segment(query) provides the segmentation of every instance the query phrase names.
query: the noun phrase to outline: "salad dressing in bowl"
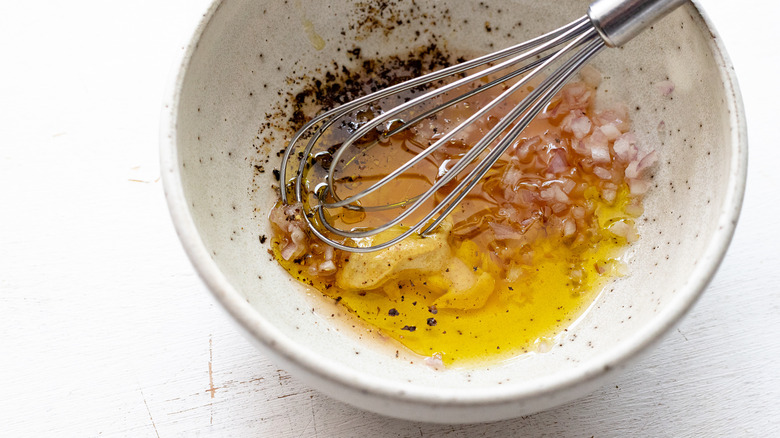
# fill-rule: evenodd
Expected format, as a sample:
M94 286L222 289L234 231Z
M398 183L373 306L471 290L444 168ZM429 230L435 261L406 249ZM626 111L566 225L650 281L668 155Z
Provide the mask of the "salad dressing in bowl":
M602 386L674 326L699 297L724 255L736 223L744 190L747 149L745 121L735 76L718 36L695 2L680 8L620 50L602 52L592 65L604 73L595 102L625 102L638 145L655 147L659 159L642 202L643 212L631 210L639 239L626 247L620 258L624 275L613 277L577 320L546 346L509 360L464 364L435 369L369 324L355 324L343 305L293 278L274 258L268 213L278 202L279 184L273 173L290 135L290 120L296 118L297 94L327 71L357 71L368 59L384 59L422 47L445 47L464 53L486 53L549 31L584 14L588 1L563 0L554 2L516 1L459 2L444 7L437 1L350 2L325 0L307 3L236 0L214 2L183 52L178 72L165 103L161 125L161 174L173 222L188 256L213 295L252 342L289 372L330 396L367 410L406 419L458 423L512 418L564 403ZM313 45L301 24L308 20L324 43ZM655 84L667 81L675 85L671 94L660 93ZM372 73L379 79L386 73L380 69ZM522 11L522 18L508 11Z

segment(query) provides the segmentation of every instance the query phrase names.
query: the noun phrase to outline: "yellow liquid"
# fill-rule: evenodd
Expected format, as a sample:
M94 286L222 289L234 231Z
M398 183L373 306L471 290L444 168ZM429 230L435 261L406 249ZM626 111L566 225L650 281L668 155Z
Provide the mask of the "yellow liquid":
M304 261L284 261L280 255L278 235L273 240L277 261L294 277L338 301L355 315L412 351L423 356L440 356L446 366L466 366L479 362L504 360L531 351L545 351L590 304L610 278L619 273L621 266L619 259L627 240L608 231L614 222L623 221L632 226L634 217L626 213L627 206L633 202L626 184L621 182L612 202L606 201L599 187L603 182L591 173L575 166L564 177L576 181L577 185L569 194L574 205L584 207L586 218L579 223L576 235L565 237L547 221L556 215L548 212L554 201L533 204L513 203L504 198L504 187L500 185L501 176L509 164L499 162L453 214L454 227L448 241L455 256L473 270L477 277L484 273L490 274L491 280L485 287L484 296L488 297L484 305L471 310L436 307L434 302L447 293L447 286L434 274L417 272L393 279L382 287L359 291L338 289L333 280L309 274ZM491 233L489 224L506 220L504 206L511 204L518 208L522 218L537 217L531 237L520 246L508 249ZM388 187L378 192L376 204L383 204L385 193L388 199L398 199L400 191L412 195L423 192L433 181L416 175L435 175L440 165L463 152L457 143L444 154L422 163L420 171L402 185ZM558 127L545 120L535 120L524 132L520 142L537 135L555 134L551 143L544 143L542 154L555 153L561 140L572 141L570 134L562 134ZM531 155L529 159L513 165L523 166L522 187L539 191L551 182L543 175L546 164L539 162L538 156ZM408 158L404 153L415 154L395 144L391 147L377 149L375 157L377 175L366 179L375 180ZM333 218L335 224L343 229L355 226L355 220L344 214ZM568 163L578 163L580 159L570 148L565 152ZM343 254L334 260L339 268L347 255ZM392 218L379 215L377 224Z
M575 247L561 238L537 239L532 246L534 256L522 275L515 281L498 280L494 292L482 309L472 310L432 309L435 300L443 294L426 282L426 277L410 278L400 282L399 297L391 297L381 289L370 291L343 291L308 276L294 262L281 260L276 244L277 259L295 277L304 283L311 284L330 298L336 299L358 317L398 341L413 352L425 356L440 354L445 365L464 365L487 360L501 360L541 348L571 324L593 300L608 279L620 270L619 256L627 241L610 234L607 228L615 220L632 220L624 212L628 198L626 189L622 189L614 203L608 203L593 195L601 228L590 240ZM466 241L454 250L461 260L481 271L497 273L495 265L470 241ZM572 270L579 270L582 274L576 282L572 277ZM431 317L436 325L428 324Z

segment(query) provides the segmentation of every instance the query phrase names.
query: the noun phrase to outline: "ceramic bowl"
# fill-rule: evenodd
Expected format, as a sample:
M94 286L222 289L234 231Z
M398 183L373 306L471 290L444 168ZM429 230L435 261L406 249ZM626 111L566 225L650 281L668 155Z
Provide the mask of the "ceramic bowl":
M279 166L277 151L284 147L288 133L268 131L268 118L297 86L286 79L303 75L315 76L318 68L336 63L350 65L348 49L360 46L363 54L391 55L429 43L433 35L453 51L488 52L534 36L578 18L588 9L585 1L486 0L482 2L392 1L281 1L227 0L213 2L183 53L179 69L163 111L161 150L164 187L175 226L187 253L209 289L255 344L283 367L330 396L367 410L407 419L452 423L498 420L527 414L569 401L599 387L677 323L704 290L723 257L735 227L744 190L747 150L745 120L735 74L715 30L695 2L680 8L621 49L604 50L592 63L605 74L598 98L627 102L641 143L657 148L660 158L639 226L640 240L628 248L628 274L610 284L589 309L547 353L530 353L514 360L478 367L437 371L404 353L375 333L353 324L343 310L294 281L269 255L267 211L277 202L277 184L272 171ZM665 97L654 84L668 80L676 85L671 95Z

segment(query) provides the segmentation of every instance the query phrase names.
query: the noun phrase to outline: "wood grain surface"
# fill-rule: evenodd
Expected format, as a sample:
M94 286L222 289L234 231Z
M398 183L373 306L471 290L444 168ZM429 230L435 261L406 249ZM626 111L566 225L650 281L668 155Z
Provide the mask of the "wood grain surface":
M749 124L750 156L748 188L741 221L725 261L703 297L676 330L617 380L585 398L546 412L498 423L454 426L404 422L356 410L310 389L255 350L239 333L199 280L175 236L163 197L158 166L158 120L160 104L180 43L208 6L208 0L96 1L63 2L33 0L0 4L0 115L0 377L0 437L185 436L335 437L674 436L780 436L780 255L778 110L780 57L776 48L780 7L776 2L703 0L730 52L742 86Z

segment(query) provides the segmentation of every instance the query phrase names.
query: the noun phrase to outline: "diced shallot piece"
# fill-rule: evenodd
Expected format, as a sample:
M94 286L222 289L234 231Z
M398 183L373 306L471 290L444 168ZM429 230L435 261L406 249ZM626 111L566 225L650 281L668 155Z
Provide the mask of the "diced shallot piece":
M307 247L306 242L306 236L304 231L297 225L291 225L289 228L290 240L281 251L282 259L288 260L301 255L305 252Z
M565 117L560 126L566 132L570 132L578 139L582 139L590 132L592 125L591 120L580 111L572 111Z
M591 131L592 124L589 118L585 116L581 116L573 120L571 124L571 131L577 139L581 139L585 137Z
M505 171L502 179L503 185L509 189L515 187L522 177L522 171L518 168L510 164Z
M579 109L586 109L590 104L590 99L592 95L591 91L583 83L573 82L563 88L562 93L564 101L568 106L570 110Z
M302 208L301 204L292 204L290 205L281 205L272 209L269 217L270 221L280 229L285 237L285 243L281 250L281 255L283 259L287 260L304 254L308 247L308 240L304 230L306 226L303 221L302 216Z
M605 110L597 111L593 121L600 126L611 124L617 128L622 132L627 132L630 127L630 123L628 113L628 107L623 104L617 104Z
M520 234L517 229L509 225L503 223L497 222L490 222L489 225L493 231L496 239L499 240L513 239L518 238Z
M654 165L657 161L657 154L655 149L644 156L640 161L637 168L637 172L642 173L642 171Z
M576 231L576 225L574 221L572 220L565 220L564 222L563 233L564 237L567 237L573 235Z
M293 256L296 250L295 246L289 244L282 248L281 251L281 255L284 260L290 260Z
M589 136L583 140L584 147L588 150L590 155L596 163L607 163L611 161L607 137L600 130L596 130Z
M646 193L650 186L649 182L640 179L636 179L630 178L632 179L627 179L627 181L631 194L637 196Z
M436 370L444 369L444 364L442 358L442 353L435 353L430 357L426 357L423 361L426 365Z
M540 136L534 136L521 142L515 143L510 150L509 154L521 160L527 157L532 147L533 147L541 143L541 139Z
M620 136L620 137L615 140L613 147L615 153L619 160L625 162L629 162L635 159L637 156L638 151L636 145L636 136L630 132Z
M330 260L329 260L320 264L318 268L321 273L331 273L335 272L337 268L334 262Z
M640 160L635 160L630 163L626 168L625 173L626 178L633 179L637 178L641 175L642 171L652 166L657 160L657 155L655 151L651 151L651 152L647 154Z
M622 133L613 123L609 123L595 129L600 129L602 133L606 136L608 140L613 141L620 137Z
M565 179L562 188L565 193L569 194L576 187L576 183L574 180L570 179Z
M617 236L625 238L629 243L636 241L638 236L634 227L624 221L616 221L609 227L609 231Z
M569 197L562 189L559 185L555 184L545 189L540 192L540 196L543 200L560 202L567 203L569 202Z
M334 253L334 249L332 246L328 245L325 250L323 256L324 260L329 261L333 260Z
M629 163L625 170L625 177L629 179L634 179L638 177L639 176L639 172L637 170L639 162L640 161L634 160Z
M602 191L601 195L603 199L609 203L611 203L615 201L617 194L617 193L616 189L612 188L604 188Z
M612 177L612 173L608 170L604 168L597 166L593 168L593 173L598 177L605 180L610 180Z
M563 172L567 170L569 166L566 160L566 154L565 150L561 149L557 149L552 152L552 157L549 165L547 171L550 173L559 173Z
M595 146L591 148L591 156L596 163L609 163L611 160L609 151L608 147L601 146Z
M625 212L629 215L635 217L639 217L644 213L644 209L641 204L634 202L632 202L625 206Z

